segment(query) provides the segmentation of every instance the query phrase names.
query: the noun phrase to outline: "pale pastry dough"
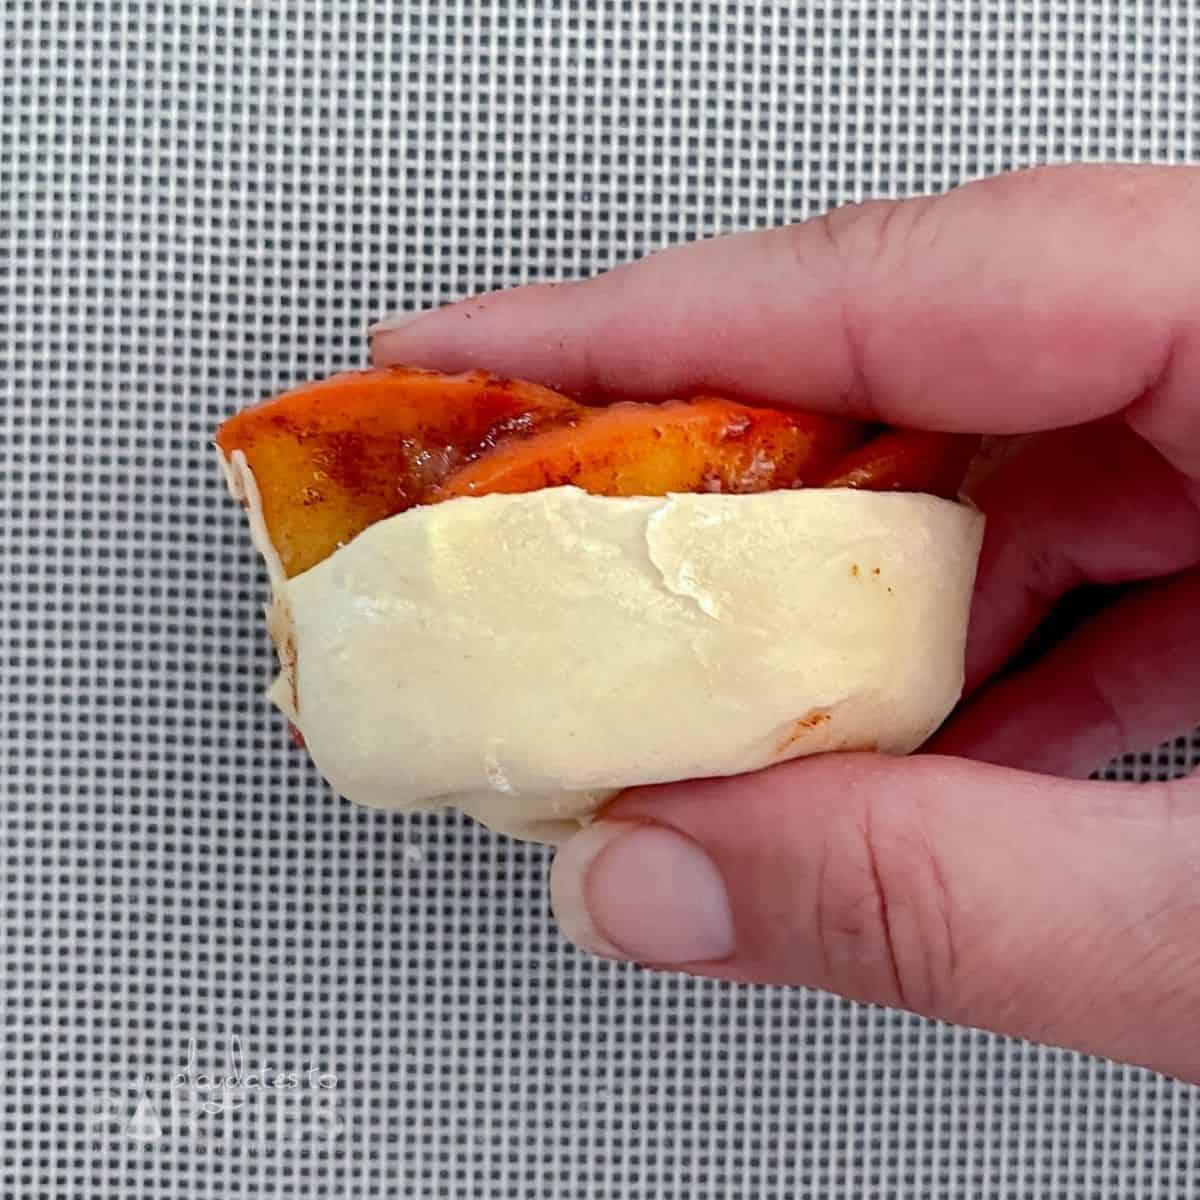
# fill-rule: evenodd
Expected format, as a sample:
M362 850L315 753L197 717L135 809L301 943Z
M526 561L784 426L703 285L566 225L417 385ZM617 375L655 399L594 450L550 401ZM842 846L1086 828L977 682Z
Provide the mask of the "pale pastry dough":
M362 805L408 809L454 805L494 829L531 840L558 841L619 790L630 785L747 772L793 757L834 750L912 751L940 724L961 694L965 635L984 518L967 505L922 495L817 488L747 495L685 494L656 498L600 498L571 487L462 499L416 508L377 523L310 570L284 580L257 506L257 488L239 451L226 466L234 493L248 506L256 542L268 560L274 594L270 625L284 665L271 697L300 730L316 765L339 793Z

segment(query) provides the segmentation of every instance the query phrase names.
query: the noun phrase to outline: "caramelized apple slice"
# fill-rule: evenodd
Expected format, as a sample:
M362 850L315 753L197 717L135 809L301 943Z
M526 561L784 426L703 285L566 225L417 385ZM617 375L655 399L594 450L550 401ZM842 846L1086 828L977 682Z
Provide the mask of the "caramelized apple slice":
M431 497L437 500L499 492L516 493L571 484L592 493L613 496L655 496L675 492L756 492L801 486L827 470L862 437L860 427L841 419L819 415L754 408L723 399L704 397L658 404L627 403L586 410L573 427L551 429L522 441L501 445L450 475Z
M517 438L579 417L586 410L570 399L535 384L498 379L480 371L454 377L410 368L343 373L282 395L237 414L220 427L215 441L227 456L242 450L258 484L266 526L288 577L313 566L371 524L428 499L432 489L450 473L506 438Z
M979 436L904 430L889 430L880 434L839 461L829 473L813 481L815 485L826 487L851 487L877 491L923 492L949 499L956 498L969 466L981 443Z
M822 415L757 408L714 397L591 408L532 383L497 379L479 371L454 377L412 368L344 373L282 395L234 416L219 429L216 441L226 456L242 451L258 485L266 528L288 577L313 566L371 524L416 505L495 492L523 492L570 484L602 496L661 495L671 492L754 492L803 486L840 486L956 495L979 438L888 430L862 445L866 432L858 423Z

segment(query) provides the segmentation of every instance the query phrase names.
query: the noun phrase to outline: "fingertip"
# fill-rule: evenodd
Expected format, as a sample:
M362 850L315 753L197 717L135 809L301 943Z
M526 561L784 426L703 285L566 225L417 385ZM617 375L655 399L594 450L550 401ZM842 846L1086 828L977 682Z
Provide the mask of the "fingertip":
M390 314L368 327L367 333L368 339L373 340L382 334L402 328L430 314L431 310L401 310Z
M456 327L461 323L454 318L460 303L415 311L402 310L383 318L367 330L372 364L382 367L403 365L451 372L461 369L464 356L470 357L469 347L459 344Z
M430 310L415 313L401 312L377 322L370 330L370 356L375 366L406 365L451 372L479 369L507 377L527 379L550 386L562 385L578 391L580 360L587 362L586 343L574 333L583 311L579 303L565 301L571 283L540 283L473 296Z
M720 870L699 844L676 829L651 823L601 820L569 839L559 850L550 875L553 911L564 935L580 948L601 956L671 966L720 962L734 953L736 941L731 903Z
M562 934L578 948L601 957L617 959L625 957L598 928L592 916L588 898L589 875L594 864L613 840L634 827L633 822L597 821L569 838L558 848L552 864L550 876L550 897L553 914Z

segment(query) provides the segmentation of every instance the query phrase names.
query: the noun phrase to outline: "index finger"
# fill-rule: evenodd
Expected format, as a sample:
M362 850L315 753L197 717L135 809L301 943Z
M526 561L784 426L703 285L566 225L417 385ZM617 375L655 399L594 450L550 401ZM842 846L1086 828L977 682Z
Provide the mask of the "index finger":
M481 367L599 398L633 398L711 392L928 428L1003 434L1059 427L1122 412L1176 464L1200 476L1200 357L1195 318L1200 287L1200 255L1194 235L1200 210L1200 172L1193 168L1097 167L1046 168L997 177L936 197L852 206L802 224L678 247L583 282L529 287L467 300L374 334L373 360L454 370Z

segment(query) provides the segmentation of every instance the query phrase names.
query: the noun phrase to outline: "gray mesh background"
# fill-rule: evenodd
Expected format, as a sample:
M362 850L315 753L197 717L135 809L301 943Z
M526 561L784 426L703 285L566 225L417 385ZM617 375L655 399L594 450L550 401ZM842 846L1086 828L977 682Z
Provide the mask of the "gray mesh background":
M5 0L0 114L4 281L0 426L3 633L0 1044L0 1196L7 1197L256 1196L682 1197L1191 1196L1196 1177L1198 1093L1150 1074L797 991L718 986L592 962L564 946L547 917L544 851L496 839L457 818L413 819L358 811L330 796L261 697L272 664L257 610L266 588L235 507L225 500L205 443L221 415L278 387L361 360L367 322L396 306L426 306L491 286L591 272L678 239L792 219L846 199L944 188L971 175L1057 158L1195 159L1200 42L1191 0L814 4L603 1L587 4ZM246 1067L325 1072L326 1087L246 1091L240 1108L173 1125L170 1082L195 1042L195 1071L226 1073L236 1038ZM1200 760L1198 739L1114 767L1126 779L1181 771Z

